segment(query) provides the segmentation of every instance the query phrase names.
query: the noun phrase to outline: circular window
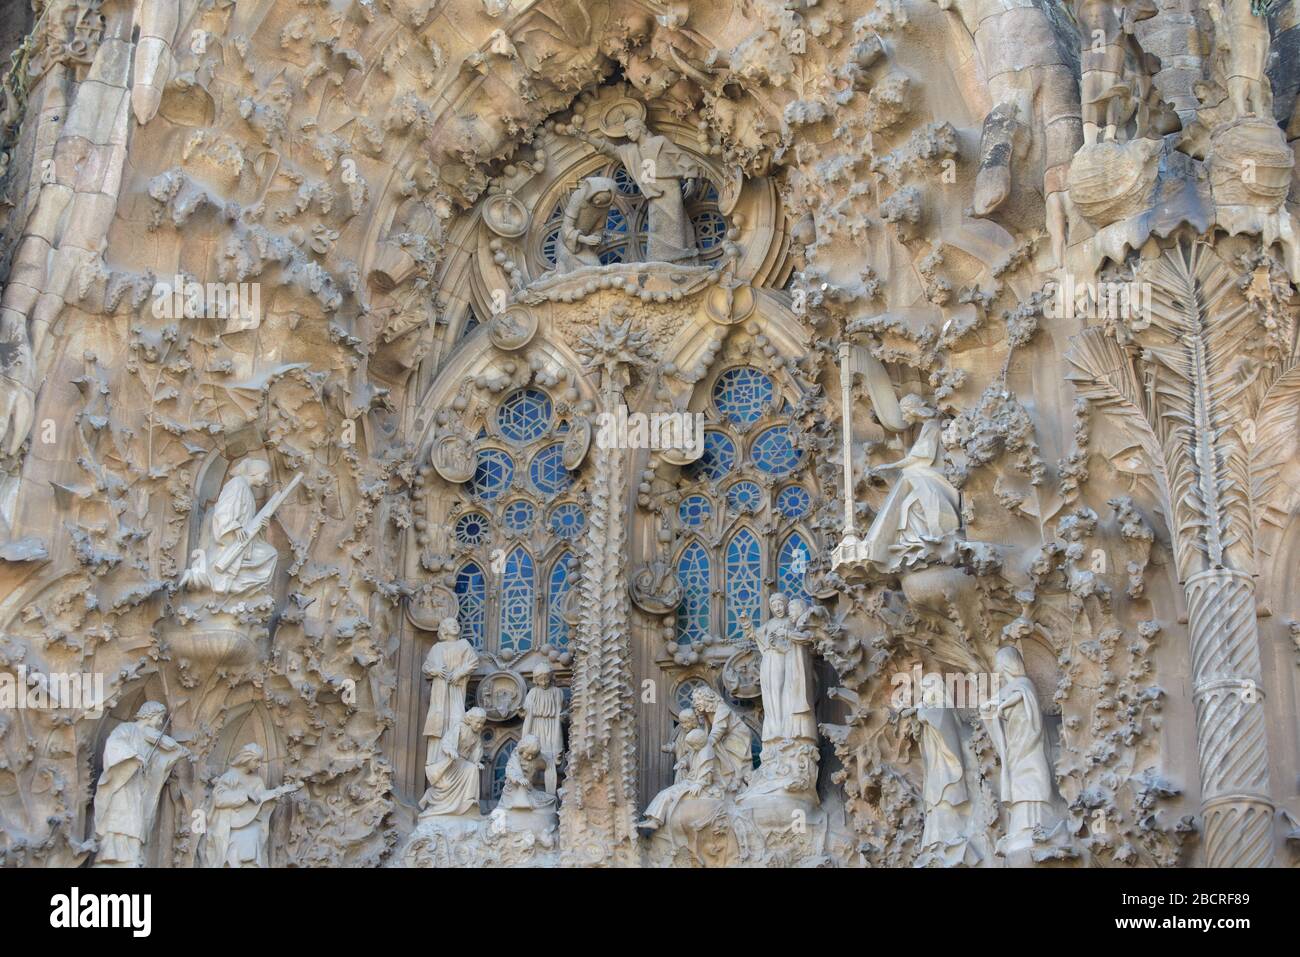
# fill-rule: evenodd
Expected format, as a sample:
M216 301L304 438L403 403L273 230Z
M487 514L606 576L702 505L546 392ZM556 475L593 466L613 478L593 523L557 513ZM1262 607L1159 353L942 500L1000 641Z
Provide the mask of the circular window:
M550 428L553 412L551 400L546 394L534 389L523 389L513 393L504 400L498 409L497 422L502 435L510 442L527 443L543 437Z
M687 478L717 481L726 475L734 466L736 455L735 443L724 433L716 431L705 431L704 446L701 457L686 468Z
M777 498L776 507L784 516L790 519L797 519L802 517L809 511L811 504L811 499L809 494L802 486L792 485L782 489Z
M708 499L700 495L690 495L679 504L679 517L684 526L695 527L701 525L708 520L712 513L712 506Z
M580 506L575 503L564 503L555 508L550 517L550 527L554 534L566 540L574 540L580 536L586 524L586 517Z
M561 493L568 489L572 483L572 477L563 464L563 447L561 443L555 443L540 450L530 464L529 472L533 485L544 495L550 497Z
M752 456L755 466L765 472L775 475L784 475L794 470L799 464L802 454L791 442L788 426L777 426L764 431L755 439L752 449Z
M774 387L771 379L757 369L745 367L727 370L717 380L713 389L713 398L716 406L723 415L738 424L751 424L757 421L772 404L774 397Z
M488 528L488 519L482 514L475 511L459 517L454 527L454 536L457 542L470 546L477 546L485 540Z
M536 512L532 504L524 500L515 500L507 505L503 514L503 519L506 526L510 531L519 534L526 533L532 526Z
M762 491L758 484L750 481L741 481L732 486L727 493L727 500L730 507L735 511L742 513L752 513L758 511L762 506Z
M490 501L496 499L511 485L514 473L514 462L508 454L498 449L485 449L478 453L476 472L470 482L471 492L481 500Z

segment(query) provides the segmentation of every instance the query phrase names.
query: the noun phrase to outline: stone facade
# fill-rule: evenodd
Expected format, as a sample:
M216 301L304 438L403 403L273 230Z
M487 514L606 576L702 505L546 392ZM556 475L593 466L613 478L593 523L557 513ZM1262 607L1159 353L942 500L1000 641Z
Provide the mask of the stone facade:
M32 0L31 28L3 80L0 338L0 863L10 866L394 866L1261 867L1297 863L1300 645L1300 249L1295 5L1248 0L669 0Z

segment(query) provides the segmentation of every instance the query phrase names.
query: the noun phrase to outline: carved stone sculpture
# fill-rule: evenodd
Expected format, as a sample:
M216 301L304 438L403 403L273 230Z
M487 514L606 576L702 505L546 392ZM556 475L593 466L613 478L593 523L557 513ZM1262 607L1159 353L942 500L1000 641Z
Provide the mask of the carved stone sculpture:
M94 804L95 837L97 844L95 867L145 867L145 848L153 833L162 788L176 763L189 755L188 751L163 731L167 713L162 703L149 701L140 706L134 721L122 723L110 733L103 755L103 771L96 785Z
M201 856L204 866L218 868L269 867L270 820L277 798L298 791L302 784L294 782L273 789L266 787L260 770L265 754L259 745L251 743L241 748L232 759L230 768L216 780L206 814L206 830L202 840Z
M521 732L523 739L534 736L546 761L547 790L553 794L556 788L556 768L564 749L562 725L561 726L564 698L562 689L554 686L552 667L544 660L535 667L532 674L533 687L529 689L524 701L524 717Z
M923 797L925 804L925 820L917 866L954 866L974 863L978 858L971 848L967 833L970 804L965 778L963 754L955 710L944 701L940 707L919 707L915 709L923 771Z
M468 641L460 637L459 622L453 618L444 618L439 626L438 639L426 655L422 670L424 675L431 680L430 697L423 733L427 740L426 751L426 764L432 766L441 760L442 751L440 745L444 736L459 725L465 712L465 699L469 678L478 664L478 653Z
M486 713L480 708L474 707L447 725L446 733L439 739L437 752L431 755L425 772L429 787L420 800L421 818L479 816L480 772L482 768L482 743L481 736L486 720Z
M746 636L755 643L762 655L760 682L764 716L762 738L764 744L786 740L817 740L816 723L810 698L811 690L810 634L800 630L800 624L788 614L789 603L785 595L777 591L769 598L770 618L755 630L747 617L742 621Z
M751 733L741 717L714 692L707 688L697 688L692 695L692 708L708 727L705 751L700 760L716 761L717 772L722 785L728 790L736 790L742 785L751 767Z
M556 269L560 272L570 272L581 267L600 265L599 248L603 242L606 219L618 184L606 177L589 177L582 182L569 198L564 210L559 238L556 249Z

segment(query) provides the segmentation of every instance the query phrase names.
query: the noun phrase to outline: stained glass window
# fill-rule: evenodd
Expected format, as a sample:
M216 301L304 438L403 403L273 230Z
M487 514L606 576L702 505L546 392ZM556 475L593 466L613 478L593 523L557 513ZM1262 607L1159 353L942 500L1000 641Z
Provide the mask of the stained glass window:
M530 465L529 473L533 484L540 492L548 498L561 493L568 489L572 483L572 477L563 464L563 447L561 443L555 443L544 448L535 455Z
M515 500L507 505L503 514L503 519L506 526L510 531L516 534L525 534L532 526L536 512L532 504L524 500Z
M514 471L514 462L508 454L498 449L483 449L478 453L476 470L470 484L472 493L484 501L491 501L500 496L512 483Z
M555 206L547 220L541 248L541 256L546 265L551 268L555 266L557 259L557 247L562 225L563 213L566 199L561 199Z
M744 513L752 513L761 508L763 498L761 489L757 483L750 481L741 481L731 486L727 493L727 500L730 507L737 512Z
M502 650L524 651L532 647L534 597L535 593L534 563L530 554L521 547L517 547L506 556L500 595L500 614L499 645Z
M470 334L473 330L479 326L479 321L475 312L471 309L468 314L462 329L461 334L462 338Z
M755 368L743 367L728 370L719 377L713 388L713 399L720 412L731 421L740 424L751 424L761 418L772 404L775 395L773 381L767 376Z
M613 173L613 177L618 187L619 192L626 196L640 196L641 192L640 187L632 176L628 172L625 167L619 164Z
M758 539L748 528L741 528L729 541L725 554L726 622L726 638L739 638L742 634L742 617L748 617L753 624L757 625L761 619L762 579L761 566L761 551Z
M710 566L708 552L699 542L691 542L678 559L677 573L683 592L683 599L678 608L678 640L684 642L695 642L709 633L710 588Z
M481 544L486 538L488 526L488 521L486 516L478 512L470 512L460 517L454 527L454 536L457 542L469 546L475 546Z
M752 449L752 456L755 466L761 470L774 475L785 475L794 470L800 462L802 452L793 446L787 426L781 425L765 430L755 439Z
M554 534L563 539L571 541L578 539L586 525L586 517L581 507L575 503L569 502L557 506L551 514L550 527Z
M685 471L688 477L694 480L703 479L710 481L717 481L727 474L734 465L736 454L735 443L724 433L713 430L706 430L704 438L704 448L700 458L687 467Z
M458 599L458 619L463 636L475 647L482 648L484 644L484 628L486 617L486 603L487 599L486 578L478 565L471 562L463 566L457 574L454 589Z
M725 219L716 209L706 209L695 214L692 219L698 248L704 251L709 251L720 245L725 237L727 226Z
M778 495L776 505L777 509L788 519L797 519L802 517L809 511L811 504L811 499L809 494L802 486L792 485L782 489Z
M565 601L572 582L571 565L575 560L573 555L566 551L555 561L548 584L547 640L550 644L559 648L567 648L569 635L569 626L563 615Z
M551 426L553 408L550 398L543 392L533 389L523 389L513 393L502 402L497 413L497 422L502 434L507 440L523 444L533 441L544 435Z
M778 553L778 563L777 588L792 599L798 597L806 600L810 597L805 586L805 577L811 557L811 552L799 532L793 532L785 540Z
M517 741L511 737L497 751L492 761L491 770L491 788L490 799L494 804L500 801L506 781L506 767L517 745Z
M673 698L678 714L693 707L692 696L697 689L709 687L705 681L697 677L690 677L679 683L674 690Z
M701 525L708 520L712 513L712 506L708 499L700 495L687 496L680 504L678 511L680 519L684 526L693 527Z

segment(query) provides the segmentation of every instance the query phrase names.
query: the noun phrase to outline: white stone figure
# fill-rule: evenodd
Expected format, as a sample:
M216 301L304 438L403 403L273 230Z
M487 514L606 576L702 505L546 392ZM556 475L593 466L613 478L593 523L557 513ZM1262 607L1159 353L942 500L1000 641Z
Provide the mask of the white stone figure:
M480 775L483 752L481 734L486 721L486 714L483 709L476 707L466 712L450 726L440 740L438 753L426 767L426 776L429 786L419 803L422 812L420 818L449 816L479 816Z
M699 164L667 137L649 132L643 120L633 115L624 122L625 143L615 145L601 138L593 137L579 131L575 135L602 153L620 161L639 186L649 205L649 232L646 257L648 262L683 263L693 261L697 255L693 228L685 209L682 193L682 180L703 175Z
M210 543L192 553L190 566L181 577L182 588L245 600L268 593L279 557L276 548L261 537L274 511L301 479L299 475L281 492L274 496L260 512L256 509L256 493L270 481L270 465L260 458L246 458L235 466L221 492L212 513Z
M674 784L685 780L690 766L691 749L687 745L687 736L700 725L699 717L692 708L683 708L678 717L678 725L670 741L662 746L661 750L674 755Z
M269 867L268 849L271 817L277 798L298 790L302 784L293 781L273 790L266 786L259 771L265 757L262 748L255 743L249 743L240 749L231 762L230 768L216 780L206 814L206 831L203 837L200 856L203 866L213 868Z
M692 695L692 707L701 720L707 722L708 734L704 754L700 760L716 759L719 776L723 785L729 790L738 790L743 784L746 776L752 768L751 747L751 732L740 716L727 705L718 694L708 688L697 688Z
M564 209L559 237L556 247L556 271L566 273L583 267L600 265L599 248L603 241L608 213L617 192L617 185L613 179L606 177L588 177L582 181L569 198Z
M441 620L438 629L438 640L429 651L423 664L423 675L431 680L430 701L423 732L427 739L426 764L432 766L439 758L439 745L444 734L457 724L465 713L465 699L469 678L478 665L479 655L469 641L460 637L460 627L456 618L448 617Z
M1209 0L1206 7L1215 27L1215 45L1227 88L1228 97L1235 119L1251 116L1270 117L1272 108L1271 85L1266 75L1271 39L1267 16L1254 14L1252 0Z
M653 832L669 823L673 812L683 798L703 796L721 797L720 779L717 757L708 748L708 735L702 728L693 727L682 736L682 768L673 784L659 792L651 801L637 827L644 832Z
M968 790L965 783L961 744L955 711L949 707L922 707L915 708L924 778L922 793L925 806L925 820L917 866L957 866L978 860L970 846L967 836Z
M796 621L788 614L789 604L785 595L778 591L769 598L770 619L755 630L747 616L741 618L742 633L757 646L761 654L760 684L764 714L762 738L764 744L786 740L818 740L814 710L810 698L811 685L810 634L799 630Z
M918 396L909 395L899 402L905 420L912 424L922 422L920 432L909 453L897 461L874 467L878 471L895 471L899 474L864 539L867 558L889 570L912 565L926 558L936 546L960 527L959 494L942 472L943 450L940 436L941 428L937 417Z
M1048 759L1043 717L1034 686L1028 677L1021 654L1015 647L1007 646L998 650L995 657L995 670L999 680L997 695L985 720L1001 764L1000 785L1000 800L1009 807L1005 836L999 843L999 853L1007 854L1030 847L1034 842L1034 831L1037 826L1049 832L1058 824L1053 807L1052 773Z
M95 834L98 846L94 867L143 867L145 845L153 829L162 788L174 765L191 752L162 732L167 712L161 703L150 701L141 706L133 722L124 722L112 731L105 745L102 773L97 784L94 801Z
M532 675L534 686L529 689L524 701L524 717L521 732L524 740L530 736L535 736L546 760L546 786L548 793L554 794L558 783L556 766L564 748L561 723L563 708L563 690L553 685L553 674L550 664L544 661L536 666Z
M546 777L551 763L547 758L536 735L525 734L510 755L505 771L505 779L499 806L508 810L532 811L537 810L555 810L556 799L553 791L537 789L533 784L539 773Z

